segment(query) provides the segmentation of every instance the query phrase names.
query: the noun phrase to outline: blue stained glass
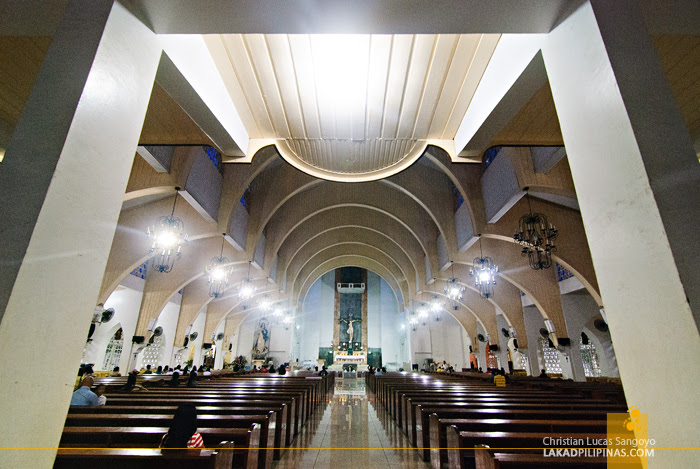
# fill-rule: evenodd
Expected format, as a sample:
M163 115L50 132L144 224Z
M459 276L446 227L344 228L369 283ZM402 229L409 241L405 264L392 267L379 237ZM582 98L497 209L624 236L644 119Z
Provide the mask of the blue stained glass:
M147 271L147 267L148 261L134 269L131 273L131 275L133 275L137 277L145 280Z
M495 146L486 150L484 154L484 161L486 165L486 167L488 167L502 148L501 146Z
M558 281L560 282L569 278L574 277L574 275L570 272L562 267L558 264L555 266L557 267L557 271Z
M218 169L221 162L221 157L219 153L215 148L211 147L205 147L207 155L210 160L214 165L217 169Z

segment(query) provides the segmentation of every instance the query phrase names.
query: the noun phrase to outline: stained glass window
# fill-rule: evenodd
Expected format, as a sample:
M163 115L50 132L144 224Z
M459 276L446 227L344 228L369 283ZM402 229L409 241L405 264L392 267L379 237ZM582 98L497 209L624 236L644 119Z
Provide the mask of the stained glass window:
M582 340L580 346L580 350L583 363L584 371L586 377L599 377L602 375L602 371L599 366L598 356L594 345L586 340Z
M149 344L144 351L143 362L142 366L151 365L152 368L157 368L158 365L163 362L162 356L162 352L164 340L164 335L162 334L153 338L153 343Z
M119 366L123 345L122 329L116 330L116 332L107 345L102 370L113 370L115 366Z
M544 368L547 374L562 374L559 352L555 348L549 346L549 340L544 338L540 338L539 341L540 347L542 354Z

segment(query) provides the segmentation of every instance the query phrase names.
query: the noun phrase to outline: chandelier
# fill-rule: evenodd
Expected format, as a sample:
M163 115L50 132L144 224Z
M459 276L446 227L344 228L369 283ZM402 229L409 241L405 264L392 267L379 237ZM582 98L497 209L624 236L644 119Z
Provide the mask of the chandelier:
M442 317L442 311L444 306L444 302L432 302L431 305L431 312L435 321L440 321Z
M556 228L550 223L548 223L546 215L537 213L533 213L527 186L525 189L529 208L529 213L524 215L520 218L518 228L514 235L514 240L522 246L522 255L528 257L530 267L535 270L547 269L552 266L551 252L556 252L556 247L553 242L557 237L558 233Z
M222 243L220 256L212 258L205 268L208 278L207 282L209 286L209 296L215 298L219 298L223 296L225 289L228 285L229 281L229 277L232 272L233 268L228 258L223 256L223 251L225 239L225 232L222 238Z
M481 243L481 234L479 239L481 255L473 260L473 265L470 269L470 276L475 279L475 285L478 289L482 297L487 298L492 297L494 293L493 286L496 285L496 275L498 272L498 266L494 264L491 258L483 256L483 251Z
M442 309L444 308L444 302L438 294L434 294L431 298L431 301L429 307L430 311L433 315L435 321L440 321Z
M452 264L452 277L447 280L444 290L445 295L451 300L455 301L463 298L463 292L465 291L465 287L462 285L460 280L454 276L454 261Z
M175 187L176 192L171 215L159 217L152 226L147 229L147 235L153 242L148 254L152 257L152 267L159 272L163 272L167 273L172 271L175 260L181 258L181 246L187 242L187 234L184 233L184 224L182 220L174 216L175 209L180 187Z
M286 310L281 302L279 302L274 305L273 313L275 317L280 317L284 314Z
M255 291L255 286L253 281L250 277L250 268L251 262L249 262L248 273L246 278L242 280L238 290L238 295L241 300L247 300L252 298Z
M264 294L262 298L260 298L258 302L258 306L261 311L266 312L272 311L273 307L273 302L269 294Z

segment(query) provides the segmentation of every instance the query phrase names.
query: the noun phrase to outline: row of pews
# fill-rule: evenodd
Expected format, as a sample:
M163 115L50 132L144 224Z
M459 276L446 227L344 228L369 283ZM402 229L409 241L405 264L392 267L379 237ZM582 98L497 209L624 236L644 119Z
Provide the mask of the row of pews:
M606 467L606 457L547 458L543 453L545 437L603 440L607 439L607 412L627 412L621 387L613 384L560 382L552 381L524 380L499 388L480 375L474 379L468 375L431 375L412 373L390 373L379 376L369 374L365 377L367 386L374 394L376 402L404 432L423 460L430 463L434 469L448 468L470 468L483 469L506 468L591 467Z
M95 378L95 387L106 385L107 405L97 407L71 406L67 415L54 468L67 468L85 464L97 464L100 469L118 467L217 468L269 469L273 461L279 458L317 408L327 403L334 384L334 373L322 378L307 372L296 372L283 376L263 374L225 375L198 377L198 386L191 388L182 385L174 388L163 386L163 378L156 375L139 376L139 384L146 387L148 391L128 392L119 390L126 384L127 377ZM198 430L204 441L206 450L158 450L163 435L167 433L176 408L183 403L194 403L198 412Z

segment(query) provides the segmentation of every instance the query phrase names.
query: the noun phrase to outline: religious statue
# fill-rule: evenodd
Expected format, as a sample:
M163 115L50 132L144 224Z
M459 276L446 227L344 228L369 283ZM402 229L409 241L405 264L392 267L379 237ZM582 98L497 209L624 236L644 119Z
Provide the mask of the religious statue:
M352 317L348 320L342 318L341 317L340 322L345 322L349 325L348 326L347 332L349 337L349 343L352 343L354 338L354 332L353 323L356 322L360 322L360 320L358 319L354 319L353 321Z
M269 341L269 332L266 325L264 321L260 321L259 328L256 334L255 342L253 346L253 350L255 357L264 356L269 350L268 339Z

